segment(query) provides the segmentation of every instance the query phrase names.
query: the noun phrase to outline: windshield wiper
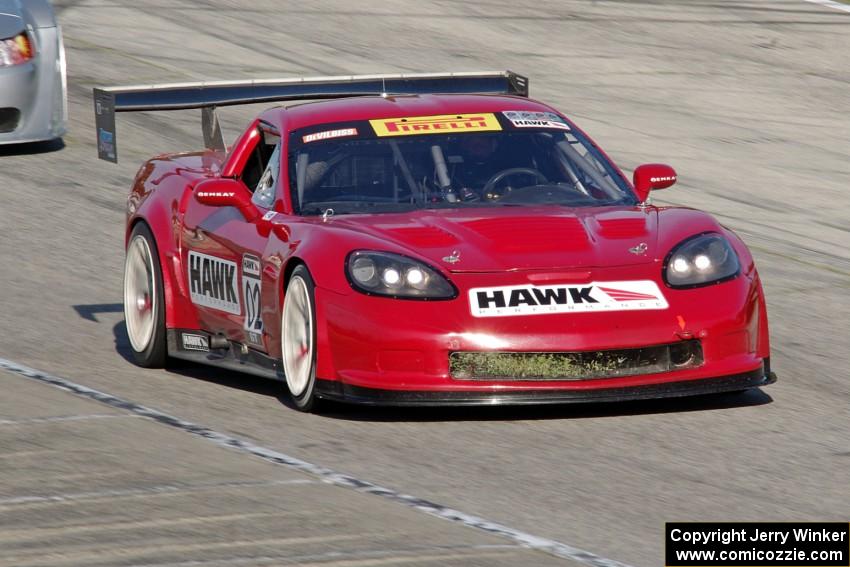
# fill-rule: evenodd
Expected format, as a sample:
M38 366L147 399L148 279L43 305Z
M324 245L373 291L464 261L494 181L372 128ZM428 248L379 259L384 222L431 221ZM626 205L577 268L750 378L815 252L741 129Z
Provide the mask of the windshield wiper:
M305 216L318 216L323 215L328 208L324 207L312 206L314 207L302 207L300 210L300 215ZM337 212L334 208L334 215Z
M301 208L300 214L304 216L317 215L323 215L329 209L333 211L332 215L347 214L369 214L379 212L405 212L417 208L413 205L408 203L386 203L367 201L326 201L324 202L309 203Z

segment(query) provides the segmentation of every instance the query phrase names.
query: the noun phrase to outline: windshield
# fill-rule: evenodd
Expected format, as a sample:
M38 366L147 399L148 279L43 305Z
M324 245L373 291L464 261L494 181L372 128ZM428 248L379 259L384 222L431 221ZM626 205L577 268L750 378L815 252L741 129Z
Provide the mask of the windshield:
M514 120L508 112L499 114L457 115L442 117L420 117L339 124L327 124L291 133L288 171L294 209L303 215L360 213L400 212L414 209L539 205L576 207L636 204L635 197L621 176L588 141L576 134L559 116L549 113L523 113L544 116L546 120Z

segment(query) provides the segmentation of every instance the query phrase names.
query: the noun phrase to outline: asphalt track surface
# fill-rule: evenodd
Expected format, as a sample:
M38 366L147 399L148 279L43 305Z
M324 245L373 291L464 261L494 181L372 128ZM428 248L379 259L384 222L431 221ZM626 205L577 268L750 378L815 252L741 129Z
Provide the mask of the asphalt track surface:
M206 1L56 2L68 50L71 123L64 147L0 148L0 357L204 427L220 436L422 499L631 566L661 565L665 520L847 520L850 507L850 410L850 196L850 14L803 1L658 1L301 2ZM509 68L530 76L532 96L553 103L577 121L628 171L641 162L666 161L678 169L680 182L655 200L707 209L742 235L755 253L768 298L777 384L752 393L676 401L523 409L402 410L335 407L325 415L305 415L290 409L278 384L188 365L169 371L145 371L130 364L121 308L123 207L127 191L140 162L155 153L198 148L200 136L198 111L119 116L119 166L96 160L91 93L92 86L193 80ZM123 407L53 388L18 371L0 371L0 565L256 565L292 563L354 565L539 565L576 563L505 537L421 513L422 508L296 467L282 466ZM232 140L256 108L224 110L225 136Z

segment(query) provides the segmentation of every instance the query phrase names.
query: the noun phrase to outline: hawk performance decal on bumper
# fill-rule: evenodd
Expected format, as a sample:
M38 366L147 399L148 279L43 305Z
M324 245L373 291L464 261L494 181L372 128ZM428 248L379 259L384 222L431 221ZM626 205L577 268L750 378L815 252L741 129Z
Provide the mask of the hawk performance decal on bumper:
M476 317L489 317L605 311L644 310L658 310L667 308L668 304L661 291L654 282L647 280L637 281L593 282L586 284L564 284L545 286L526 285L485 288L474 288L469 291L471 314Z

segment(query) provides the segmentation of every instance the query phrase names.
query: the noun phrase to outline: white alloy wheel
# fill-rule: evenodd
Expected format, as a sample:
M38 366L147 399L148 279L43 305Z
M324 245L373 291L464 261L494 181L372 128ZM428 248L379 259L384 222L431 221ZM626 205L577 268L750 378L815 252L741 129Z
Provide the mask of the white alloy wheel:
M134 351L141 354L150 346L155 330L157 307L156 303L157 297L156 280L151 251L146 238L139 233L133 237L128 247L125 263L124 286L124 309L126 326L130 342Z
M308 283L305 278L310 278L306 268L299 266L294 273L287 287L281 321L281 349L286 382L293 399L300 409L307 410L312 404L312 391L315 375L314 315L312 300L312 282Z

